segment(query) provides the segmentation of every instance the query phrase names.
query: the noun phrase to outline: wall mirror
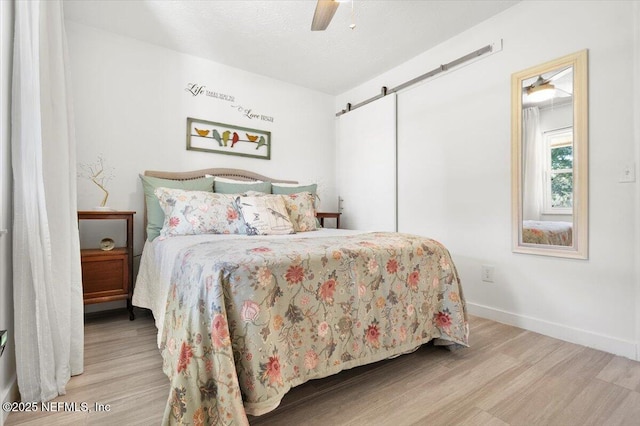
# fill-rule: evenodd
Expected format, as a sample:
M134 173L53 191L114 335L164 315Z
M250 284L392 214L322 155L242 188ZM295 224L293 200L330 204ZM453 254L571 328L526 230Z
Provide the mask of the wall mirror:
M588 258L588 60L587 49L579 52L512 74L512 204L513 252L582 259Z

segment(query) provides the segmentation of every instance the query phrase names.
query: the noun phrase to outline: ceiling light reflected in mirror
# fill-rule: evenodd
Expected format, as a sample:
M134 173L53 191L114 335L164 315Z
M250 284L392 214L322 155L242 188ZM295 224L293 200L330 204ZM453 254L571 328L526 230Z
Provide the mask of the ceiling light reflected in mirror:
M541 76L540 76L534 85L527 87L525 91L526 97L526 102L536 103L543 102L550 99L554 97L556 92L555 87L552 83L544 81Z

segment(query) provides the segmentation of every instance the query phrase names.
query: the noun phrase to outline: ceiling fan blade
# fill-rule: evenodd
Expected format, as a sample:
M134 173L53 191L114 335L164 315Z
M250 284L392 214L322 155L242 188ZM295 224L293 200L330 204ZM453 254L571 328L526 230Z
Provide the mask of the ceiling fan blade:
M338 1L332 0L318 0L315 11L311 27L311 31L321 31L326 29L331 21L339 5Z
M540 82L543 83L551 83L563 77L572 71L573 71L573 67L569 67L556 71L552 74L546 78L543 78L541 74L540 78ZM550 73L545 73L548 74Z

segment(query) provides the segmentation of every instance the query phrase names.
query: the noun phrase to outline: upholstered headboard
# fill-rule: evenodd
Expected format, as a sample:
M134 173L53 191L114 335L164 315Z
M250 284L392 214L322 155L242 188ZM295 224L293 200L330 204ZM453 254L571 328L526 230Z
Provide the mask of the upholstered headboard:
M176 180L187 180L201 178L207 175L246 181L254 181L259 180L267 182L280 183L299 183L296 181L275 179L249 171L239 169L223 168L212 168L210 169L204 169L195 171L181 172L151 171L145 171L144 175L158 178Z
M201 178L207 176L214 176L245 181L260 181L276 183L289 183L294 184L298 183L297 181L287 180L275 179L256 173L247 170L226 168L212 168L193 171L181 172L153 171L146 170L143 175L157 178L173 180L189 180ZM147 218L147 207L145 198L144 215L144 231L146 240Z

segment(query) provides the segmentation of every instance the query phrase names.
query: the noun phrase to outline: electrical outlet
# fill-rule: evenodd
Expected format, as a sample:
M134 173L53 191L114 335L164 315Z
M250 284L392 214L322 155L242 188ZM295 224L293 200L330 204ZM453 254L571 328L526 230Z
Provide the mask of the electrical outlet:
M494 281L494 276L495 270L494 266L488 265L482 265L481 270L481 277L482 281L487 282L493 283Z

